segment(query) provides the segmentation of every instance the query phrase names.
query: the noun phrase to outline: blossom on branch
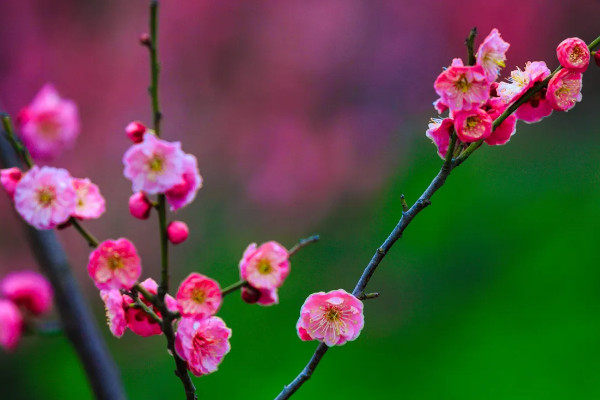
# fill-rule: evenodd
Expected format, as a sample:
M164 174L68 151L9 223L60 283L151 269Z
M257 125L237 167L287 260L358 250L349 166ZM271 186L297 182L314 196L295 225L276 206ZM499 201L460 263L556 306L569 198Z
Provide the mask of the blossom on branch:
M500 68L505 67L506 53L510 45L502 39L498 30L494 28L480 46L476 54L477 64L482 66L489 82L492 82L496 80L499 74Z
M445 159L450 141L451 134L454 128L454 121L450 118L440 119L436 119L432 118L432 119L428 126L428 130L426 132L426 136L431 139L436 146L438 155L443 159Z
M136 249L132 242L125 238L121 238L116 240L107 240L99 244L97 248L92 251L89 257L88 272L99 290L124 289L128 290L132 288L141 274L141 262Z
M552 108L559 111L567 111L574 107L576 103L582 101L582 96L581 92L582 86L582 74L583 73L566 69L562 69L549 80L546 96L547 100Z
M239 265L242 279L247 280L252 287L259 289L275 289L281 286L288 275L290 271L289 253L282 245L274 241L269 241L257 247L256 243L250 244L245 251Z
M478 107L487 101L489 94L490 83L486 77L484 69L481 65L471 66L464 66L460 59L454 59L452 65L440 74L435 81L434 86L436 92L440 97L443 104L447 105L451 112L455 112L463 110L470 110Z
M105 304L106 316L110 331L116 337L120 338L124 333L127 327L127 323L125 315L123 295L116 289L112 289L110 290L104 290L100 291L100 296Z
M589 64L590 58L590 52L585 41L575 37L573 38L568 38L561 42L557 47L557 57L561 65L565 68L578 72L585 72Z
M180 285L176 295L177 306L183 316L195 316L199 318L203 318L215 315L221 305L222 301L221 289L216 281L198 273L191 273Z
M154 335L158 335L162 333L162 329L159 323L153 319L151 315L147 314L143 309L135 308L131 306L135 301L127 295L123 295L123 306L125 310L125 314L127 325L131 331L138 335L145 337ZM153 279L149 278L139 284L151 294L156 296L158 292L158 285ZM163 316L158 309L147 299L140 292L137 297L156 314L159 318ZM175 299L169 295L165 295L165 302L168 309L173 312L177 312L177 304Z
M101 194L99 188L87 178L81 179L73 178L72 183L77 195L77 200L75 210L73 217L85 220L98 218L105 212L105 200Z
M508 82L500 82L497 91L500 98L506 103L511 103L532 87L535 83L543 80L550 75L550 71L544 61L536 61L534 62L527 62L524 70L523 71L518 68L512 71Z
M202 187L203 180L198 169L198 165L196 157L190 154L185 154L183 161L183 165L182 182L175 185L165 192L166 198L170 206L171 211L175 211L191 203L195 199L197 191Z
M457 135L462 142L467 143L476 141L487 138L491 133L492 125L493 121L489 114L482 109L478 108L470 111L460 111L455 114L454 125Z

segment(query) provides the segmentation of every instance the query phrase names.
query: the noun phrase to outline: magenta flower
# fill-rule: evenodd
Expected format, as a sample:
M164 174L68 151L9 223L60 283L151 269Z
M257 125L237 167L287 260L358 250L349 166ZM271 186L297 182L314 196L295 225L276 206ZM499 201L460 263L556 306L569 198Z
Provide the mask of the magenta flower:
M51 285L43 275L33 271L20 271L9 273L0 283L0 293L6 298L37 316L47 313L52 308L53 292Z
M487 79L482 65L470 66L464 66L460 59L454 59L452 65L439 75L434 84L435 91L440 97L443 104L447 105L451 112L456 112L462 110L470 110L478 107L485 103L489 97L490 82Z
M129 201L129 208L130 214L136 218L144 220L148 218L152 209L152 205L147 197L144 192L137 192L130 196Z
M436 146L438 155L443 159L445 159L450 141L451 134L454 128L454 121L450 118L440 119L436 119L432 118L432 119L428 126L428 130L426 132L426 136L431 139Z
M0 169L0 182L4 188L10 199L13 200L14 198L14 193L17 185L23 175L22 171L16 167L12 167L14 168Z
M173 221L168 225L167 230L167 236L169 241L173 244L179 244L183 242L188 239L189 233L189 229L186 223L179 221Z
M51 229L67 221L75 210L77 197L75 190L71 182L72 178L66 170L45 166L40 168L34 165L21 179L16 186L14 195L15 207L18 213L31 225L39 229Z
M546 98L546 90L545 88L535 93L526 103L524 103L518 108L514 114L517 118L527 123L533 123L541 121L544 118L552 114L553 110L550 104Z
M229 352L231 347L229 341L232 331L225 324L221 318L215 316L203 319L183 317L180 322L176 333L175 344L175 348L178 354L187 364L190 371L196 376L206 375L216 371L224 356Z
M274 241L263 243L258 249L255 243L250 244L245 251L240 262L240 273L242 278L248 281L250 285L258 289L274 289L280 287L290 272L290 265L288 252L283 246Z
M20 127L20 136L34 159L49 160L60 154L63 150L72 146L79 133L79 120L77 108L74 102L70 100L62 99L52 84L45 84L38 93L30 105L20 111L17 119Z
M364 325L363 304L356 297L342 289L338 289L327 293L321 292L311 294L306 300L301 309L300 318L297 324L297 330L299 337L303 340L317 340L323 342L328 346L342 345L357 338Z
M124 176L132 181L132 188L133 192L145 191L148 194L154 194L163 193L177 185L183 182L183 178L185 153L181 150L181 146L179 142L170 142L162 140L151 134L145 134L142 142L131 146L124 155L123 162L125 166L124 171Z
M123 298L123 302L125 310L125 315L129 329L136 334L145 337L162 334L161 326L149 315L141 309L129 307L135 302L130 297L125 295ZM153 279L149 278L139 284L151 294L156 295L158 291L158 285ZM177 312L177 304L174 298L169 295L165 295L165 301L168 309L174 312ZM158 309L154 306L141 294L139 294L140 300L146 305L151 308L158 317L162 317L162 315Z
M97 248L90 253L88 267L88 273L93 280L97 288L101 290L120 289L130 290L138 279L141 274L141 262L135 247L132 242L124 238L114 240L107 240L99 244Z
M516 132L516 124L517 118L515 114L511 114L494 130L490 134L484 141L489 145L502 145L508 142L513 134ZM499 97L494 97L489 100L487 104L488 112L492 120L496 120L508 106Z
M472 142L487 138L491 134L491 130L493 121L488 113L481 109L476 109L469 111L460 111L455 114L454 126L459 139L466 143Z
M100 291L100 296L105 304L106 316L110 331L116 337L120 338L124 333L127 327L125 315L123 295L116 288L111 290L104 290Z
M496 80L499 74L500 68L505 67L506 53L510 45L501 38L498 30L494 28L480 46L476 55L477 63L483 67L488 81L492 82Z
M199 318L203 318L215 315L222 303L222 298L220 286L216 281L198 273L191 273L180 285L176 295L176 299L180 313L185 316L196 316Z
M550 71L544 61L527 62L524 70L522 71L518 68L512 72L508 82L502 82L498 84L497 92L500 98L506 103L511 103L517 99L537 82L543 80L550 75Z
M574 107L576 102L581 101L582 97L581 91L582 87L582 73L566 69L562 69L549 80L546 97L551 107L556 110L563 111L567 111Z
M590 52L588 47L585 42L581 39L575 37L573 38L567 38L560 43L557 48L557 56L560 63L564 68L567 68L575 72L584 72L588 67L590 60Z
M0 346L9 351L14 350L18 345L23 332L23 318L17 306L9 300L4 299L0 299Z
M177 184L165 192L166 198L170 206L171 211L174 211L191 203L195 199L197 191L202 187L202 183L203 181L198 169L196 157L190 154L185 154L183 161L183 168L182 183Z
M86 220L99 218L105 212L105 200L101 194L99 188L88 179L81 179L73 178L72 183L77 195L77 202L73 216L80 219Z

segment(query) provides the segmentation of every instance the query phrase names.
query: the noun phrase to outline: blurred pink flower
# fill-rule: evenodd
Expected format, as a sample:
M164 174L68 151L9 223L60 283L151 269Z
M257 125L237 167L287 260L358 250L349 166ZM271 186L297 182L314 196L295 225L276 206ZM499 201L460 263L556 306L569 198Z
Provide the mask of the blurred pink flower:
M180 285L176 295L176 299L179 311L185 316L195 316L199 318L203 318L215 315L222 303L222 298L220 286L216 281L198 273L191 273Z
M67 221L74 212L76 205L77 195L71 183L72 179L67 170L57 168L33 166L16 185L14 196L16 210L29 224L39 229L51 229Z
M10 199L13 200L14 198L14 194L17 184L23 176L23 172L17 167L12 168L0 169L0 182L4 188Z
M564 67L576 72L585 72L588 67L590 59L590 52L586 43L582 39L575 37L571 38L567 38L560 43L557 48L557 56L560 64Z
M462 110L470 110L478 107L487 101L489 97L490 82L488 82L482 65L470 66L464 66L460 59L454 59L452 65L445 70L439 75L434 83L434 87L436 92L440 97L443 103L447 105L452 112L456 112Z
M229 341L232 331L225 324L221 318L215 316L203 319L199 319L188 317L183 317L179 323L175 340L175 348L179 356L186 361L189 369L196 376L206 375L216 371L224 356L229 352L231 347Z
M15 304L9 300L4 299L0 299L0 346L9 351L13 350L17 347L23 332L23 319L19 310Z
M125 177L132 181L132 189L134 192L143 191L149 194L154 194L163 193L177 185L183 182L184 162L185 155L182 150L179 142L169 142L158 138L152 134L145 134L142 142L131 146L123 156L124 170Z
M77 194L77 202L73 216L77 218L86 220L99 218L105 212L105 199L101 194L99 188L87 178L83 179L73 178L73 186Z
M97 248L92 251L89 257L88 272L95 284L100 290L120 289L131 289L141 274L141 262L136 249L132 242L125 238L121 238L116 240L106 240L99 244Z
M342 345L349 341L355 340L359 335L364 325L363 304L356 297L342 289L338 289L327 293L323 292L314 293L309 296L301 308L299 320L297 324L297 330L299 337L303 340L317 340L323 342L328 346Z
M290 271L290 264L287 250L277 242L271 241L263 244L257 248L256 243L252 243L247 247L239 264L241 277L249 282L249 284L258 289L275 289L281 286L288 275Z
M110 331L116 337L120 338L124 333L127 327L127 323L125 318L125 314L123 296L118 289L113 289L109 290L104 290L100 291L100 296L105 304L106 316Z
M42 275L33 271L19 271L17 272L12 272L5 276L0 283L0 292L2 296L12 301L19 306L29 311L34 315L41 315L46 313L51 309L53 300L53 291L51 286L47 279Z
M582 101L582 96L581 92L582 86L582 73L566 69L562 69L550 79L546 94L546 98L553 109L561 111L567 111L574 107L576 103Z
M510 45L502 39L498 30L494 28L479 47L476 55L477 63L483 67L488 81L492 82L497 79L500 69L501 68L505 67L506 53Z
M20 136L34 159L49 160L59 155L64 149L71 148L79 133L79 119L77 107L73 101L61 98L52 84L45 84L38 93L30 105L19 112L17 120L20 127Z
M481 109L475 109L468 111L459 111L454 116L454 126L459 139L466 143L472 142L487 138L491 134L491 130L493 121L488 113Z
M131 215L136 218L144 220L148 218L152 209L152 205L147 197L144 192L139 191L130 196L129 201L129 210Z
M183 182L175 185L165 192L166 198L170 206L171 211L175 211L191 203L195 199L197 191L202 187L202 178L199 172L196 157L190 154L185 154L183 161L183 172L182 176Z

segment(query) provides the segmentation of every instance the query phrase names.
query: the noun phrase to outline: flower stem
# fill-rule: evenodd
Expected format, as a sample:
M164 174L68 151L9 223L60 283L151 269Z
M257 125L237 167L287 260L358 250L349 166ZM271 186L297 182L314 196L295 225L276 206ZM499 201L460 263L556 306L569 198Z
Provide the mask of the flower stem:
M80 233L82 237L84 237L88 243L90 247L94 248L97 247L99 243L97 239L79 223L77 219L71 216L68 222L72 224L75 229Z
M16 137L11 119L8 114L2 114L2 124L8 140L11 145L15 151L23 161L26 164L27 168L31 168L34 164L34 163L27 149Z

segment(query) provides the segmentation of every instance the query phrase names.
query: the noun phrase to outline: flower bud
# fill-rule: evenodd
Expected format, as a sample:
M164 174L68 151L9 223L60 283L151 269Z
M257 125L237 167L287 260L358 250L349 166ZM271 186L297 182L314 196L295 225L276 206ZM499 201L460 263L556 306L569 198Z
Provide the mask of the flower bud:
M152 209L152 205L146 196L144 192L139 192L132 195L129 200L129 210L132 216L136 218L144 220L148 218Z
M594 59L596 64L600 67L600 54L597 50L595 53L594 51Z
M133 121L126 126L125 131L130 140L134 143L139 143L143 141L143 136L147 130L146 126L139 121Z
M249 304L255 304L259 299L261 294L259 290L249 285L247 286L242 287L241 292L241 296L243 301Z
M150 47L151 45L151 39L149 34L147 33L142 33L139 37L139 41L142 46L146 46Z
M168 225L167 230L167 234L169 241L173 244L179 244L185 241L188 237L189 233L189 229L186 223L179 221L173 221Z

